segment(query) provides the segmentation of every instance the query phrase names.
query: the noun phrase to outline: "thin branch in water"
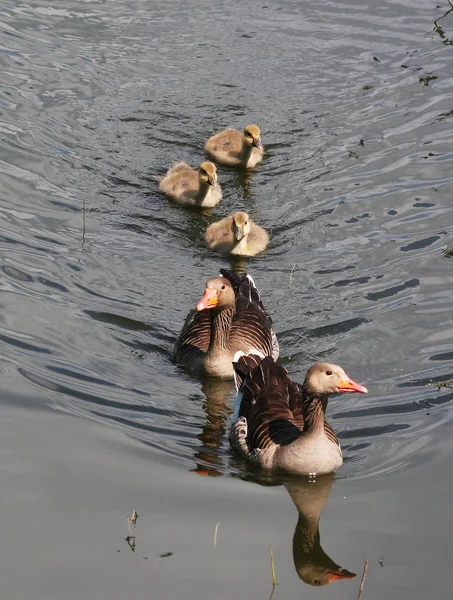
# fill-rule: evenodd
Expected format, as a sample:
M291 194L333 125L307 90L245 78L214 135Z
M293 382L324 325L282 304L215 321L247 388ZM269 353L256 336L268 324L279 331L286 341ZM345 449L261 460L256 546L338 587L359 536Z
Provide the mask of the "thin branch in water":
M290 287L292 284L293 274L295 269L297 265L297 264L298 263L294 264L291 270L290 275Z
M367 572L368 566L368 561L366 560L365 559L364 566L362 577L358 595L357 600L361 600L362 598L363 590Z
M82 246L81 251L84 252L85 248L85 244L86 224L86 202L85 198L83 198L82 211Z
M223 522L218 522L216 525L215 530L213 544L214 548L216 547L217 541L217 537L219 525Z
M439 33L440 37L444 39L445 35L442 29L439 25L439 21L449 15L453 10L453 0L447 0L451 7L451 8L447 10L444 14L434 21L434 26L433 31ZM447 42L450 42L450 40L446 39Z
M272 548L270 551L271 566L272 580L274 589L277 584L276 575L275 573L274 556Z
M134 509L132 513L131 517L127 517L128 533L127 537L125 539L132 551L135 552L136 546L136 536L132 535L132 531L131 524L135 528L137 520L139 516L138 512Z

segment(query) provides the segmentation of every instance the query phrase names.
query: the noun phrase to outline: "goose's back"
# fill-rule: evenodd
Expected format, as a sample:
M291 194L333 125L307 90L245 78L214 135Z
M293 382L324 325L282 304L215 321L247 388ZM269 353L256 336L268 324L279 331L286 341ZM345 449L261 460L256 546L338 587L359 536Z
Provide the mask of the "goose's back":
M180 200L194 192L198 189L198 172L193 169L185 162L177 162L172 165L160 182L159 186L159 190L176 200Z
M218 133L211 137L206 141L205 148L206 151L213 154L218 153L226 154L231 153L237 153L241 151L242 147L242 133L237 130L229 128Z

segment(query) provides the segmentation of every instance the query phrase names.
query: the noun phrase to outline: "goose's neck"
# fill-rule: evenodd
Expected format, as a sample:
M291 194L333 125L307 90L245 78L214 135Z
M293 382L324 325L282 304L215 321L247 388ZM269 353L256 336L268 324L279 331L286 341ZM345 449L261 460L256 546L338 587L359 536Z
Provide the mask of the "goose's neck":
M325 411L326 411L328 399L327 395L314 392L304 387L303 390L303 394L302 411L304 419L304 434L312 433L311 434L324 432Z
M199 186L198 191L195 198L197 202L203 202L212 187L209 183L201 181L199 181Z
M233 305L222 309L210 309L211 328L210 331L210 342L208 350L208 354L221 354L228 351L229 336L231 325L233 319L235 308Z
M243 141L241 153L241 162L245 165L247 165L248 161L252 154L254 146L251 145Z
M293 550L301 555L310 553L314 547L320 543L319 528L319 514L309 514L299 513L298 521L295 530L293 540Z
M248 237L249 233L243 235L243 237L239 240L238 241L235 237L234 240L234 252L238 254L239 254L243 251L245 252L247 249Z

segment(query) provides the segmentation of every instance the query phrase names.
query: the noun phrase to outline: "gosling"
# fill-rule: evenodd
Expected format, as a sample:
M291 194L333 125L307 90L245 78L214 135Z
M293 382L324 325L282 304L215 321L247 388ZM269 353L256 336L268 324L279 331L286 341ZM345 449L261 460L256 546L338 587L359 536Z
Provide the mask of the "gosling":
M234 166L241 166L247 168L253 168L262 160L263 154L263 147L261 141L259 126L251 124L245 127L243 133L237 130L229 128L209 138L205 144L205 151L214 158L217 162Z
M205 235L205 239L210 247L220 252L243 256L253 256L263 251L266 247L269 241L269 236L268 232L254 223L245 212L237 212L232 215L210 225L207 229Z
M215 164L209 161L205 161L200 166L198 170L192 169L186 162L177 162L172 165L159 183L159 190L164 193L170 198L179 204L189 206L212 207L216 205L222 198L222 192L220 184L217 181L217 170Z

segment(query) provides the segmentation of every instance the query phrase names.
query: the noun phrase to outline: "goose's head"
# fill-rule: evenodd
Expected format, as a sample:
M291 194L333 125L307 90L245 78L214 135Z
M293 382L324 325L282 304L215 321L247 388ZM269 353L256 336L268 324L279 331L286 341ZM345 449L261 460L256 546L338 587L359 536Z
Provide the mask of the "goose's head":
M235 294L230 282L226 278L220 277L216 277L211 279L207 282L205 292L202 298L196 308L198 312L205 309L220 308L226 308L235 304Z
M217 183L217 170L215 164L209 161L205 161L200 165L199 170L199 180L200 184L215 186Z
M236 240L239 241L245 236L250 233L251 228L250 221L248 214L244 212L236 212L233 216L232 227L233 233Z
M353 381L340 366L334 364L324 363L315 363L309 370L306 376L304 386L308 390L321 395L328 395L338 393L349 393L354 392L367 393L367 388Z
M340 567L336 567L328 568L323 565L311 564L309 563L298 571L299 577L306 583L313 586L318 587L326 585L342 579L351 579L356 577L356 574Z
M247 125L244 129L243 136L245 144L261 149L262 147L260 133L260 129L257 125L251 124L253 125Z

